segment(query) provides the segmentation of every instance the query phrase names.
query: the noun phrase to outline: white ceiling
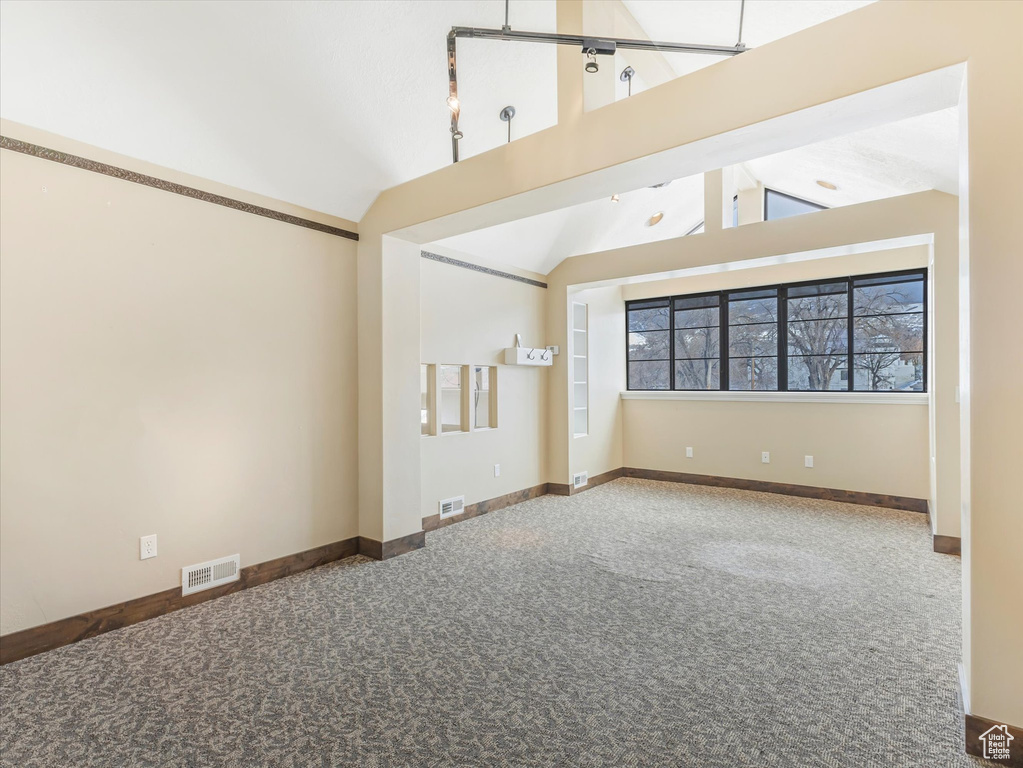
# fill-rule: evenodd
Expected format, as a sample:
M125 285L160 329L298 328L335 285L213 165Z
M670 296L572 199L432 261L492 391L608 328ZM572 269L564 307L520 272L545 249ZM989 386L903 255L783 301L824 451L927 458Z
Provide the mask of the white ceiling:
M499 27L505 17L503 0L375 0L371 2L224 1L125 2L1 0L0 5L0 116L120 153L357 221L382 190L450 163L444 35L452 25ZM932 187L955 191L955 159L944 161L949 140L954 146L955 116L917 118L912 127L891 126L749 163L748 168L769 185L833 205ZM445 246L545 274L568 255L684 234L702 215L702 189L697 179L685 179L659 190L628 191L612 209L606 199L451 239ZM557 121L554 46L460 39L459 72L464 158L503 143L507 126L496 117L503 105L514 104L513 138L544 129ZM737 39L740 0L624 0L625 7L652 39L731 44ZM742 40L754 48L861 6L863 0L748 0ZM511 0L511 25L518 30L554 31L554 0ZM670 55L658 81L722 61L717 57ZM832 199L812 182L823 177L841 186ZM652 229L644 223L655 210L664 210L665 219ZM633 92L646 86L639 70Z
M958 180L958 108L950 108L854 133L743 163L747 175L769 187L834 208L933 188L956 195ZM684 235L703 218L702 175L679 180L659 189L647 188L621 193L617 204L605 198L442 240L435 246L547 275L564 258ZM649 216L663 210L665 218L655 227L645 226ZM818 179L833 183L838 190L830 191L816 184Z
M0 5L0 116L134 157L357 221L381 191L450 163L449 113L447 108L446 35L452 25L500 27L504 18L503 0L375 0L371 2L193 2L23 2L4 0ZM458 41L464 158L506 141L506 125L497 118L501 107L515 104L514 136L540 130L557 122L554 46L470 40ZM555 4L549 0L512 0L514 26L539 31L555 30Z

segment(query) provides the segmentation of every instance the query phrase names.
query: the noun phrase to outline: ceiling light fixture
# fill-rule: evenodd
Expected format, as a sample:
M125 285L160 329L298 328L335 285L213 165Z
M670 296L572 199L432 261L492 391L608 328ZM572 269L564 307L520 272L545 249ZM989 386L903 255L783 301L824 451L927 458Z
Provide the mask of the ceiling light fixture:
M659 211L655 213L650 217L646 223L646 226L651 227L656 225L664 218L664 213Z
M622 82L626 82L628 85L628 96L631 96L631 83L632 79L635 74L635 70L630 66L628 66L622 70L619 77Z
M834 191L837 190L837 186L830 182L823 180L817 180L816 183L819 186L826 189Z
M502 109L499 115L500 119L508 124L507 141L509 144L511 140L511 122L516 113L515 107L510 105Z
M591 74L600 70L596 59L598 55L614 55L618 48L667 53L683 53L726 56L733 56L746 52L747 46L740 42L731 46L663 42L624 38L593 38L580 35L539 32L516 31L511 29L508 18L508 1L506 0L504 25L498 29L453 26L447 36L447 63L449 86L449 107L451 111L452 158L454 163L459 160L458 141L463 135L458 128L460 109L457 96L456 38L469 38L580 46L587 59L585 70Z
M611 196L610 201L613 203L618 203L620 200L620 196L616 193Z

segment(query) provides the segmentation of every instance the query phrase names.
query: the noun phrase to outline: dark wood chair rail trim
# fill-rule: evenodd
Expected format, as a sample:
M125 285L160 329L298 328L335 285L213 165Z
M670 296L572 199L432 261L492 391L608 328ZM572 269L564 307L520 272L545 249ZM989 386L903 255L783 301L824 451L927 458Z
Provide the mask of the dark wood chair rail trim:
M15 661L169 613L322 565L359 554L358 539L351 538L272 560L242 568L238 581L182 597L180 587L160 592L9 634L0 637L0 666Z
M838 502L926 513L927 503L926 499L790 484L756 480L635 468L624 468L624 475L628 477L763 492L807 498L814 498Z
M0 148L115 178L263 217L356 241L360 238L358 233L220 195L89 159L5 136L0 136Z

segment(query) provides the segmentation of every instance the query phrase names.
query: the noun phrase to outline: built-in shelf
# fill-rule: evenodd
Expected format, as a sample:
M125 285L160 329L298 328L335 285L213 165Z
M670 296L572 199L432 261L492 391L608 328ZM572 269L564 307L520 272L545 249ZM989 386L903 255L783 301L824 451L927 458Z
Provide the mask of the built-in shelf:
M585 436L588 432L588 342L587 338L588 324L588 306L584 303L572 302L572 328L571 337L573 397L573 433L575 437Z

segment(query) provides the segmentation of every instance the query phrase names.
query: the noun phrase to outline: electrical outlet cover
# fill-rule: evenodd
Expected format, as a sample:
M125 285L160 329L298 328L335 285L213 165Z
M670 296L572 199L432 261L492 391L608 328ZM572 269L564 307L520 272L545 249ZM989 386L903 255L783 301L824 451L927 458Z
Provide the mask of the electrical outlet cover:
M155 534L140 537L140 559L142 560L151 558L157 556L157 535Z

